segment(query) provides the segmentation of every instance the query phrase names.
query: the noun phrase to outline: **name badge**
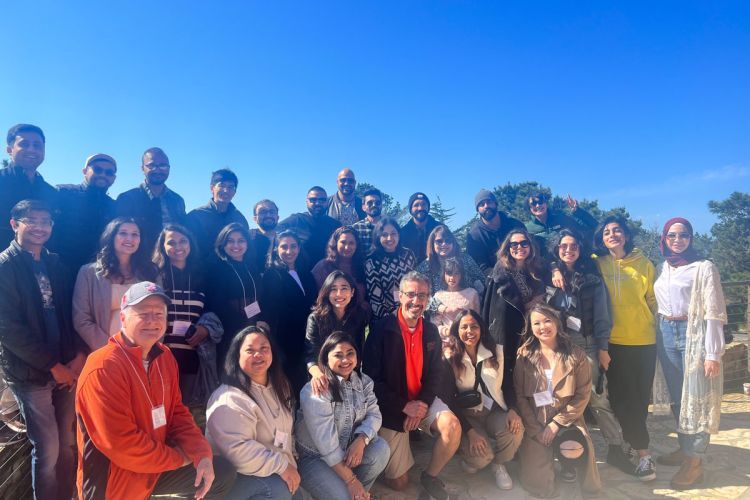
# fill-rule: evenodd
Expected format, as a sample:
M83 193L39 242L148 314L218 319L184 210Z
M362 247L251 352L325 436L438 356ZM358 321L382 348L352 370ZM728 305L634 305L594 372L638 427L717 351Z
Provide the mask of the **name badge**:
M151 412L153 428L156 429L166 425L167 422L166 419L165 409L163 405L156 406L158 407L153 407Z
M552 405L554 401L553 400L552 393L549 391L541 391L543 392L534 393L533 397L535 401L536 407L541 407L545 406Z
M191 322L185 321L174 321L172 329L172 334L178 336L185 336L187 331L191 327Z
M400 301L399 293L400 293L398 288L394 288L393 291L393 297L395 302L397 303L401 302Z
M284 450L288 450L290 445L289 442L290 434L282 431L276 430L274 438L274 447L276 447Z
M579 318L572 316L568 316L566 320L566 326L570 329L577 332L580 331L581 325L581 321Z
M255 301L244 308L245 314L248 319L252 318L260 313L261 311L258 301Z

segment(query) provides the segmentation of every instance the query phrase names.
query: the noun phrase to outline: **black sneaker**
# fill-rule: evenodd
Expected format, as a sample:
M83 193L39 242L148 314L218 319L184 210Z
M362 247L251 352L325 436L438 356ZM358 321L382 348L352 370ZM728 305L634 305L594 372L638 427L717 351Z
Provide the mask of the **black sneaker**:
M607 457L607 463L617 468L623 472L630 475L635 475L635 467L627 455L623 451L620 446L610 446Z
M444 483L437 477L432 476L423 471L420 478L420 482L425 491L432 498L436 500L449 500L449 493L446 491Z
M560 478L562 482L569 483L575 483L577 479L577 470L573 467L567 467L563 465L561 468Z
M654 480L656 477L655 469L655 465L650 455L640 458L639 462L635 470L635 476L640 480L645 482Z

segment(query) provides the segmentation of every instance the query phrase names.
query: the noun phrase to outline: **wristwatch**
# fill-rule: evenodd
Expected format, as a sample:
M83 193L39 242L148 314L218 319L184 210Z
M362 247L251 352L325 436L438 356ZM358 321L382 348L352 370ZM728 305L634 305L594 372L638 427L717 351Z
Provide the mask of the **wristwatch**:
M355 435L355 439L362 437L364 440L365 446L369 445L370 441L366 434L362 433L359 433Z

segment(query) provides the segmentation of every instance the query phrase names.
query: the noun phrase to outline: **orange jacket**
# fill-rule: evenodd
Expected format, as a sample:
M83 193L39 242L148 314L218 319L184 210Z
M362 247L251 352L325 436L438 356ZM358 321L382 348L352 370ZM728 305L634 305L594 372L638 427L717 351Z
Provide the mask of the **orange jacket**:
M182 402L179 389L177 364L169 349L158 342L150 351L148 373L144 370L141 347L128 347L120 333L109 339L107 345L93 352L88 358L77 384L76 401L78 452L78 470L77 481L79 498L133 499L148 498L161 473L180 468L185 460L174 446L179 446L195 465L203 458L212 456L211 448ZM167 424L154 430L152 420L152 406L163 405Z

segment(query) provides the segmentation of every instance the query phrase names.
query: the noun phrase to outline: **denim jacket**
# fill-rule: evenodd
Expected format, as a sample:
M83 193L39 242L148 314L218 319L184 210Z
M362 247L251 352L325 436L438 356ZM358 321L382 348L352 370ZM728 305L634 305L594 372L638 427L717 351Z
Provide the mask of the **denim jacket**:
M371 378L364 374L358 374L355 370L348 381L339 378L342 402L333 402L330 392L317 396L313 396L310 383L306 384L300 393L300 405L295 426L295 431L298 453L302 456L321 457L330 467L340 463L344 458L346 450L356 434L363 434L370 440L375 438L381 426L382 418L374 391L374 384Z

